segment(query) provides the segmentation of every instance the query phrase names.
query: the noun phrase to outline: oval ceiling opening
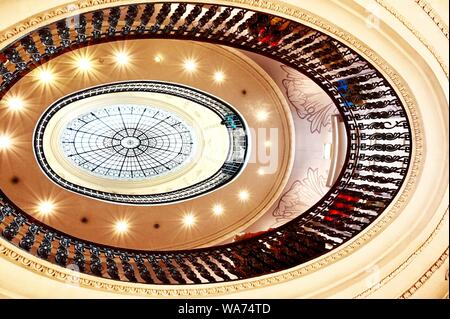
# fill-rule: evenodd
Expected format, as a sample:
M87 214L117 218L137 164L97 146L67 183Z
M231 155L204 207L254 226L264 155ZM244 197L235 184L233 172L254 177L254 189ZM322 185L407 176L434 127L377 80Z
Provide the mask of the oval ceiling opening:
M81 115L70 121L63 130L60 140L64 155L74 164L90 173L115 180L137 180L154 178L174 171L190 161L196 139L193 136L192 128L173 113L158 108L129 104L119 104L98 108Z
M204 92L185 86L173 83L153 81L133 81L108 84L90 88L64 97L49 106L38 122L33 137L35 156L42 170L53 182L70 191L101 200L125 204L154 205L181 201L208 193L234 180L246 164L248 151L248 136L245 122L233 107L221 100ZM201 174L197 174L196 167L201 167Z

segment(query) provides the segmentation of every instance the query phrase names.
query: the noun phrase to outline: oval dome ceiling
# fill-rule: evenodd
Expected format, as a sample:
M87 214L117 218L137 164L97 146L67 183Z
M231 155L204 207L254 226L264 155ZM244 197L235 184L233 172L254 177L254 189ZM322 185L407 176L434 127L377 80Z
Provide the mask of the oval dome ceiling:
M90 173L115 180L131 180L146 179L172 172L189 161L193 150L194 139L191 128L175 115L161 109L129 104L121 105L120 104L99 108L81 115L70 121L64 129L60 140L64 155L71 160L74 164Z
M300 266L330 252L360 236L370 237L373 224L396 199L405 187L414 154L413 139L417 132L409 123L408 112L389 78L383 77L389 69L379 69L352 47L332 36L303 23L237 6L192 4L171 2L115 6L89 6L80 10L80 24L67 24L66 15L41 23L0 51L1 92L13 98L15 91L37 100L25 120L32 124L28 131L12 120L18 131L10 130L13 139L21 133L28 139L19 146L13 145L3 166L21 177L1 185L9 194L1 199L2 237L39 257L65 267L72 260L86 273L111 279L154 284L199 284L252 278ZM334 161L339 149L343 159L343 170L327 165L336 173L323 193L320 187L329 180L307 165L319 158ZM252 139L252 151L259 147L258 162L251 159L246 167L249 142L244 119L226 103L191 87L199 87L229 101L247 118L251 133L264 133ZM327 131L328 122L336 125L329 130L342 138L321 139L318 153L304 152L302 148L313 134ZM212 45L217 53L221 45L234 48L221 55L179 50L190 41ZM278 78L259 71L252 65L263 56L272 59L276 69L286 71ZM176 206L144 207L138 206L180 201L208 193L204 196ZM30 133L36 122L33 147L39 166L29 159ZM114 220L115 236L102 235L99 229ZM76 213L78 218L88 214L90 224L77 227L72 222ZM218 71L226 71L226 83L210 85ZM316 84L327 99L327 104L316 103L314 88ZM272 229L265 220L257 224L263 215L285 223ZM79 63L91 56L92 72L79 72L84 66ZM343 123L327 121L336 106ZM321 194L308 208L302 201L315 192ZM40 167L55 184L71 192L61 192L52 198L60 189L41 176ZM141 81L142 78L187 83L189 87L171 83ZM246 55L236 63L218 57L232 56ZM196 164L206 175L188 175ZM175 41L159 47L149 41L164 40ZM273 170L268 170L270 159L267 153L275 154ZM185 273L186 277L173 277L173 268ZM40 214L49 207L61 215ZM138 204L129 209L112 203ZM50 93L65 97L54 103ZM303 166L308 175L304 178L297 175ZM319 155L306 162L304 154ZM193 73L193 61L199 61L199 68ZM267 137L273 127L279 136ZM84 85L94 80L102 86ZM227 183L222 192L211 192ZM239 180L229 184L241 172ZM162 280L153 274L165 274ZM301 119L307 126L297 126ZM52 104L44 113L42 107ZM51 86L47 80L55 76Z
M108 84L90 88L64 97L52 104L39 120L34 135L34 149L38 163L47 176L54 182L65 189L90 197L113 202L133 204L158 204L180 201L207 193L230 182L240 173L246 162L248 145L246 123L233 107L217 98L193 88L172 83L152 81L133 81ZM202 167L202 174L194 174L193 167Z

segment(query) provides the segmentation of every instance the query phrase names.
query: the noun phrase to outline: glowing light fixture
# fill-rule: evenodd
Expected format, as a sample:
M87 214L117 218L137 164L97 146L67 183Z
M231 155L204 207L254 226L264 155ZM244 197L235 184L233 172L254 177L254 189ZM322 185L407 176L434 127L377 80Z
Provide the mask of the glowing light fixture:
M250 195L248 191L246 190L241 190L238 195L238 196L241 202L242 201L247 201L249 199Z
M270 147L272 144L270 140L268 140L264 142L264 146L266 147Z
M224 209L222 205L218 204L217 204L213 206L213 214L217 216L219 216L223 214L224 213Z
M196 71L198 65L195 59L190 58L185 60L184 61L183 66L186 71L191 73L195 71Z
M160 55L155 55L153 60L155 61L153 62L160 63L161 63L163 59L164 58Z
M265 170L263 168L259 168L257 172L259 176L260 175L265 175Z
M11 138L9 136L5 135L0 135L0 150L4 149L8 149L11 146L12 142Z
M268 119L269 115L267 111L263 110L259 110L256 114L256 117L258 121L263 122L261 121L266 121Z
M115 59L116 63L120 65L124 65L128 64L129 60L129 57L127 53L125 52L117 52L115 55Z
M218 83L220 83L224 81L225 79L225 74L221 71L216 71L214 74L214 81Z
M124 233L128 231L129 226L127 222L123 220L119 220L121 221L117 221L114 226L117 233Z
M43 83L46 84L51 83L53 81L54 77L53 73L49 70L41 70L38 75L39 80Z
M24 101L21 99L17 97L14 97L7 100L7 105L10 110L16 111L21 110L24 106Z
M82 71L87 71L91 69L92 67L92 62L89 58L85 57L82 57L77 60L77 64L78 68Z
M190 228L194 226L196 222L196 218L194 214L190 213L189 213L185 215L184 214L182 222L184 226L188 228Z
M37 208L38 212L43 215L48 215L52 213L54 209L54 205L52 202L48 201L43 201L41 202L40 202Z

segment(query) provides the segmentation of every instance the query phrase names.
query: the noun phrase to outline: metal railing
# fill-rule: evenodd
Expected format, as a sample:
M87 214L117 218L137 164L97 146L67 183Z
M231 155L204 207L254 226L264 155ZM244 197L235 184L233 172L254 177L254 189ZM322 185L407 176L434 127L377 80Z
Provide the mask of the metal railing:
M180 84L156 81L129 81L125 82L111 83L90 88L69 95L53 103L39 119L34 136L34 149L38 163L47 176L61 187L89 197L113 202L131 204L159 204L179 201L196 197L213 191L235 179L245 166L248 155L247 129L242 118L226 103L208 94ZM89 188L71 182L58 175L48 163L44 150L44 136L47 125L55 114L64 107L76 101L95 96L118 92L146 92L167 94L180 97L194 102L212 111L220 118L227 130L230 145L230 149L225 160L219 169L203 180L189 186L172 191L152 194L138 194L134 195L108 192ZM232 124L225 119L231 115L233 119Z
M106 246L71 237L37 221L17 207L3 193L0 208L0 226L3 237L26 251L64 267L74 263L81 272L112 279L134 282L162 284L184 284L220 282L248 278L279 271L298 265L328 252L355 236L379 217L398 192L405 178L410 161L412 143L409 122L404 108L395 91L377 70L360 55L331 37L309 27L275 16L235 7L171 2L156 4L151 3L110 8L80 15L74 25L62 20L32 32L2 51L0 57L0 91L2 95L20 78L38 65L68 51L96 43L128 39L168 38L210 42L255 52L269 57L296 69L310 77L333 99L345 122L349 144L345 165L336 183L324 197L306 212L283 226L252 238L220 246L184 251L139 251Z

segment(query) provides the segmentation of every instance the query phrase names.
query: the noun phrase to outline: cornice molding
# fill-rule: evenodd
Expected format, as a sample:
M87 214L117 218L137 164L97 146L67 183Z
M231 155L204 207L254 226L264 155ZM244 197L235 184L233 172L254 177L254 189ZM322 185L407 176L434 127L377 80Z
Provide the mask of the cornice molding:
M307 23L321 31L325 31L363 55L369 61L389 80L398 93L405 105L411 122L414 147L410 170L401 191L394 202L370 228L351 241L329 254L305 264L283 272L264 276L248 280L215 285L184 287L167 287L119 282L87 275L80 274L80 285L87 287L122 293L143 295L159 297L179 296L210 296L263 287L280 283L300 277L343 259L358 249L378 235L400 214L412 195L423 164L423 144L424 136L417 104L405 80L380 56L351 34L341 29L317 16L297 7L288 5L279 1L247 0L231 0L229 1L216 1L221 3L252 8L262 11L276 13L295 21ZM65 281L70 276L74 276L75 272L54 265L30 255L9 243L0 241L0 254L22 266L56 280ZM57 8L43 14L37 15L19 24L4 32L0 39L0 46L7 40L19 35L38 25L69 13L66 5ZM87 11L103 5L116 3L121 4L139 3L141 1L99 0L73 2L82 10ZM448 72L439 56L433 54L440 64L448 78ZM427 48L433 53L434 49L428 44ZM380 0L375 0L379 3L384 3ZM421 35L413 32L416 36Z
M142 1L124 0L85 0L83 1L75 1L55 8L50 11L45 12L34 15L27 19L20 22L16 25L2 31L0 38L0 46L6 41L42 23L57 17L73 13L74 9L81 10L107 4L120 4L139 3ZM448 68L441 56L437 53L435 48L430 44L420 32L416 30L412 24L392 6L387 4L382 0L374 0L404 25L407 29L411 31L414 35L430 52L439 63L448 80L449 72ZM288 15L297 15L299 9L290 5L276 1L267 2L263 0L230 0L228 1L219 1L224 3L228 2L244 4L250 7L254 6L271 10L277 12L282 12ZM438 14L432 9L430 5L423 0L414 0L432 20L448 40L449 36L448 28ZM163 0L160 2L171 2L167 0Z
M446 38L449 39L449 32L448 27L444 21L437 12L433 9L431 5L424 0L414 0L415 3L421 7L421 8L430 18L441 31Z
M449 251L448 246L447 248L434 263L414 284L401 295L398 299L405 299L409 298L420 289L445 262L447 259L449 255Z
M449 78L449 70L448 65L446 65L442 57L438 54L436 50L424 36L415 28L411 22L410 22L392 6L388 4L382 0L373 0L375 1L404 25L428 50L432 54L439 64L441 68L444 72L448 80ZM447 32L447 39L448 37L448 30ZM416 2L421 0L415 0Z
M445 222L448 217L448 207L444 214L433 231L421 245L399 266L390 273L380 281L376 283L371 287L353 297L354 299L367 297L384 286L394 278L415 260L417 256L421 254L424 249L430 244L442 228L444 226Z

